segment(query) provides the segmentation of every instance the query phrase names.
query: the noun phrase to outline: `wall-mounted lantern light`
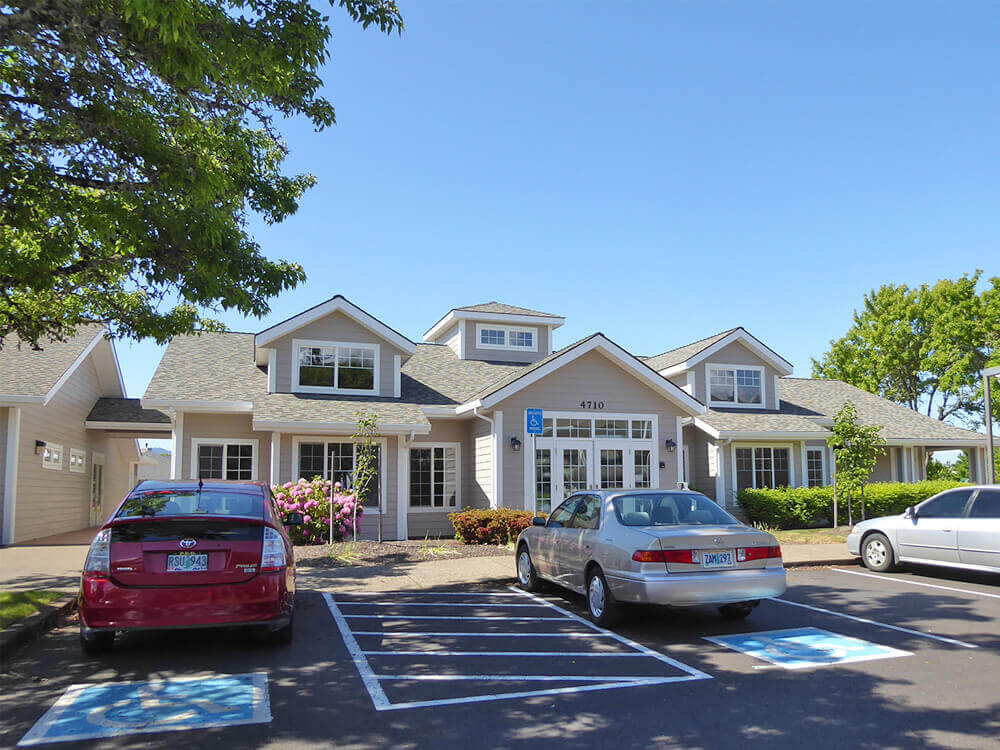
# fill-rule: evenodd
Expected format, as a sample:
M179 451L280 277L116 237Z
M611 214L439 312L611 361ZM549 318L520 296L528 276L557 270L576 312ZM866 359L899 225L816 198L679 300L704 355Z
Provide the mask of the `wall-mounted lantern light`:
M44 449L45 449L46 445L45 441L39 440L35 440L35 454L40 455Z
M511 437L510 441L510 445L511 449L515 452L519 452L521 448L521 441L516 437Z
M676 450L677 444L673 439L668 438L665 442L665 449L667 453L672 453Z

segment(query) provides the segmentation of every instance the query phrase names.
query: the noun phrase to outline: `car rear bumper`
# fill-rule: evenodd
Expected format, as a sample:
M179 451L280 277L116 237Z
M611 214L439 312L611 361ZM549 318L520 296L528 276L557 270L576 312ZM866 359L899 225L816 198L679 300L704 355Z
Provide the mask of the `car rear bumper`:
M705 573L660 574L632 578L610 575L606 575L609 587L617 600L625 602L679 606L713 605L768 598L781 595L786 590L786 575L783 567L769 567L750 570L734 570Z
M274 629L287 624L292 615L294 592L287 587L285 571L273 573L263 573L246 582L235 584L154 588L136 588L122 586L109 579L83 578L78 600L82 626L85 631L114 630L152 630L251 625L264 625Z

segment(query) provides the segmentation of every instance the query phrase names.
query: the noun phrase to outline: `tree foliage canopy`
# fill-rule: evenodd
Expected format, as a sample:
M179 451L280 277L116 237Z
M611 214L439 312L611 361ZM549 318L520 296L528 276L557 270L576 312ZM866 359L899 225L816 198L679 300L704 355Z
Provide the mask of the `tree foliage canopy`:
M1000 363L1000 276L990 278L983 292L977 292L982 271L955 280L943 279L934 284L911 288L904 285L885 285L866 294L862 308L855 311L853 324L844 336L831 342L831 348L818 360L813 359L813 376L841 380L942 420L953 416L975 426L983 424L985 406L981 376L983 367ZM1000 403L999 393L994 402L995 414Z
M200 327L219 328L222 324L202 315L227 308L258 317L268 312L268 299L305 278L298 263L268 260L246 229L251 211L273 224L295 213L301 195L315 182L311 174L285 175L280 168L287 153L274 119L304 114L318 130L335 123L334 107L322 97L319 71L328 56L329 20L305 0L27 0L0 5L0 337L13 334L35 345L41 338L64 338L83 320L107 321L116 335L160 340ZM402 20L394 0L336 0L354 21L388 33L402 30Z

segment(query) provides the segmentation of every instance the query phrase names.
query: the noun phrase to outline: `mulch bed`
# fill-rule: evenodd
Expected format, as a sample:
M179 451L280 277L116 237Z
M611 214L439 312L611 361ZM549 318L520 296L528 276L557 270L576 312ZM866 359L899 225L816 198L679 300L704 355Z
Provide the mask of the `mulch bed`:
M380 542L363 540L355 542L348 541L325 545L295 546L295 565L306 567L337 567L391 565L429 561L491 556L513 557L513 551L504 546L486 545L468 545L453 539L436 540L417 540Z

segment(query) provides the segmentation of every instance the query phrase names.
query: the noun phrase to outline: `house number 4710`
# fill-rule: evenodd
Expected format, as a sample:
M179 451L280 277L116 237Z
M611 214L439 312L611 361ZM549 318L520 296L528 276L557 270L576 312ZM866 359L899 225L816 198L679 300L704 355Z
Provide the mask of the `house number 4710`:
M580 402L580 407L587 409L603 409L605 405L605 401L596 401L586 400Z

